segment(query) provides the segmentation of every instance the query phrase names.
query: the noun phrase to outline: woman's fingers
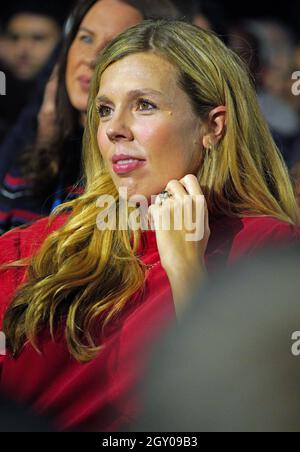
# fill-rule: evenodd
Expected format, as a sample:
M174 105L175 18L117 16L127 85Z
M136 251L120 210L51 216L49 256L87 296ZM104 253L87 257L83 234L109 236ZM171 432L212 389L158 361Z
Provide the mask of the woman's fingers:
M181 199L189 195L203 195L202 191L196 176L192 175L188 175L180 180L171 180L165 188L165 191L169 193L170 197L176 199ZM162 200L158 194L155 204L160 205Z
M57 77L58 75L58 70L59 66L60 65L56 64L53 69L51 74L49 80L51 80Z
M165 189L172 197L178 199L188 195L194 196L199 195L203 195L200 185L196 176L192 175L188 175L180 180L171 180L167 185Z
M153 204L152 206L151 204L148 210L148 220L151 230L158 230L159 228L160 222L159 217L160 219L160 206L157 204Z
M176 198L181 198L188 195L188 194L183 185L177 180L172 180L167 184L166 189L166 190L173 198L178 199Z
M174 180L170 181L166 187L166 190L175 197L182 197L188 195L203 195L200 185L196 176L192 175L187 175L179 181L178 180Z
M55 102L58 85L58 81L57 77L52 77L48 82L46 86L43 102L44 109L50 105L51 107L51 112L54 111Z
M192 175L188 175L186 176L180 180L180 182L184 187L187 192L191 195L203 195L200 185L196 176Z

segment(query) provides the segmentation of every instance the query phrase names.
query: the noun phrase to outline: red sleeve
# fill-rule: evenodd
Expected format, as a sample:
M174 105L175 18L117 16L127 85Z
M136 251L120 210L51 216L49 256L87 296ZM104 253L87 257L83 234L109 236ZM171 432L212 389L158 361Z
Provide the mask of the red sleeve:
M229 263L233 263L244 256L249 256L257 253L265 248L272 249L272 248L277 249L281 247L290 246L300 242L300 228L280 221L270 217L258 217L254 218L243 218L243 227L235 237L232 246L229 261Z
M2 325L3 317L5 310L9 303L15 290L18 285L20 278L21 280L20 270L17 269L1 270L0 273L0 330ZM0 267L4 264L12 262L17 260L21 258L20 241L20 231L13 231L3 236L0 240Z
M0 332L2 332L2 325L5 311L10 302L15 291L17 286L18 274L14 268L10 270L0 271ZM19 233L12 232L7 234L0 239L0 266L6 263L8 263L19 259ZM0 354L0 374L1 372L1 364L4 360L4 356ZM2 342L3 340L3 336L1 336Z
M53 231L59 228L67 217L63 216L58 218L50 225L48 218L42 219L31 226L26 228L18 228L11 231L4 235L0 238L0 266L21 259L32 256L40 247L47 236ZM11 268L9 269L0 271L0 333L2 329L3 319L7 308L11 302L17 289L23 281L26 272L26 268ZM5 357L0 356L0 374L1 372L1 363Z

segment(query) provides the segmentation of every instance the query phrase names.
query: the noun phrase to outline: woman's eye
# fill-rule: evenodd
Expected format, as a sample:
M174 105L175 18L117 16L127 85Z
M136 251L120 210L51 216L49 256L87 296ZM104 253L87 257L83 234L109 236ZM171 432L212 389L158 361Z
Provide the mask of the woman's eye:
M105 118L111 115L111 108L108 106L102 105L101 107L101 105L97 107L98 115L99 113L100 118Z
M150 111L156 109L156 106L152 103L146 100L143 99L138 102L138 110L141 111Z
M92 37L88 35L81 35L80 37L79 35L79 40L87 44L91 44L92 42Z

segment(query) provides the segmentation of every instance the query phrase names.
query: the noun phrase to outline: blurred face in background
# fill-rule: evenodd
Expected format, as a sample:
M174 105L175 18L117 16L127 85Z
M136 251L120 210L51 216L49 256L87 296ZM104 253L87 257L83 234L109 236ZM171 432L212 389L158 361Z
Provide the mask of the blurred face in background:
M93 5L83 20L68 54L66 76L66 85L68 94L70 101L74 108L82 113L82 122L85 122L89 90L97 55L113 38L130 27L135 25L143 20L141 13L133 7L127 4L117 0L100 0Z
M7 28L7 35L10 46L11 55L9 59L10 63L10 69L17 78L23 80L33 80L46 63L59 40L61 31L59 25L50 17L40 15L24 13L15 15L10 21Z
M10 40L8 39L6 34L0 32L0 65L4 64L4 69L11 66L12 62L11 53L10 49L11 45Z
M208 18L205 16L201 14L197 14L199 15L194 16L193 21L192 23L200 28L212 31L213 29L213 28Z

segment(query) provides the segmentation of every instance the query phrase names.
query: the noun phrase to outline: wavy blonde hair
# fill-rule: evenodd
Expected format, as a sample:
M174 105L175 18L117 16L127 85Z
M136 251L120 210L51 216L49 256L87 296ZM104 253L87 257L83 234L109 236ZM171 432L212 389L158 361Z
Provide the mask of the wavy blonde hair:
M118 204L118 192L105 168L97 142L97 132L99 121L95 102L101 81L101 76L107 67L128 55L140 52L154 52L168 59L178 70L178 83L188 95L194 109L205 124L212 108L222 105L227 106L227 122L225 135L216 147L206 153L199 174L199 182L205 193L210 214L231 216L268 215L294 225L297 220L297 207L288 173L260 110L253 85L243 62L212 33L182 22L161 20L157 21L146 21L128 30L112 41L100 55L96 68L90 94L87 126L84 138L85 193L81 197L58 208L52 219L67 209L71 212L66 224L48 237L36 255L27 264L27 281L19 290L5 316L4 326L9 348L13 356L17 356L27 338L38 350L40 330L48 326L54 339L58 326L63 325L70 353L78 360L84 362L92 359L100 349L95 337L99 337L100 325L103 329L111 319L116 320L133 295L143 288L145 280L145 268L137 255L140 233L127 231L98 231L95 221L99 212L96 202L100 195L112 195Z

